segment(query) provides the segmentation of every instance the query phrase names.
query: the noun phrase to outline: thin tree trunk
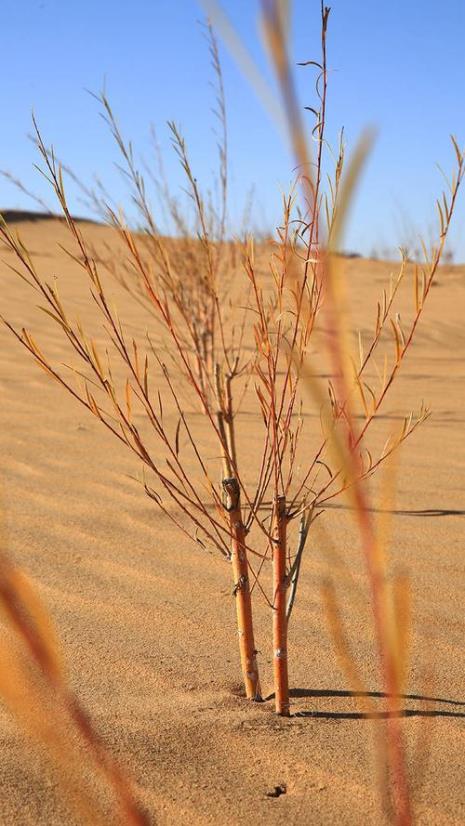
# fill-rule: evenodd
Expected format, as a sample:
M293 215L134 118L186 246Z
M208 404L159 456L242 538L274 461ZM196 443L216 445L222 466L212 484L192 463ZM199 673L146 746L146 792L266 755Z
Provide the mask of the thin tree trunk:
M245 529L242 518L240 504L240 489L236 478L227 478L222 481L228 501L225 506L229 515L231 535L231 548L235 598L236 602L237 620L241 663L247 699L261 701L261 693L253 629L253 621L247 557L245 545Z
M272 558L273 580L273 650L275 702L276 713L282 716L289 716L289 692L288 671L286 599L288 584L286 573L286 502L284 496L278 496L274 502L272 524Z

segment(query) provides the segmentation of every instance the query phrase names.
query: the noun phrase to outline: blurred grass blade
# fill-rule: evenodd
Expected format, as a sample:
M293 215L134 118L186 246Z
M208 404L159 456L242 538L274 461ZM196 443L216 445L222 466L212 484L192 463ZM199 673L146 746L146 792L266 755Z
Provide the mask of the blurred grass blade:
M221 5L217 0L198 0L214 27L219 33L246 79L283 137L287 138L287 128L282 109L259 68L229 19Z

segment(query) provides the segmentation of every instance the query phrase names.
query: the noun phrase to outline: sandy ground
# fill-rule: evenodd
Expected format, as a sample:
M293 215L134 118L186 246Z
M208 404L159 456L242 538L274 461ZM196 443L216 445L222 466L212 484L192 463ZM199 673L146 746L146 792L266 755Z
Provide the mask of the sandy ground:
M327 532L362 588L362 605L341 585L340 593L356 659L369 692L380 691L368 598L363 596L363 564L349 512L343 502L323 515L326 532L311 539L289 637L294 716L288 721L274 718L271 702L250 706L239 695L240 680L229 566L218 556L208 554L182 538L129 477L138 472L137 461L39 369L2 326L0 350L2 493L7 520L9 550L36 581L61 634L73 685L111 751L130 768L155 822L162 824L374 824L383 823L376 792L373 746L375 729L383 734L385 721L367 721L352 697L336 658L322 609L319 583L331 564L324 545ZM387 427L424 397L434 413L403 450L391 544L393 565L409 572L413 588L414 629L403 728L407 742L417 823L443 825L465 823L465 768L464 607L465 603L464 496L465 269L448 268L433 291L417 341L384 412ZM53 773L0 707L0 742L1 824L72 824ZM90 324L94 311L84 297L79 271L55 246L64 235L63 227L50 222L21 225L21 233L36 254L41 270L59 276L60 289ZM2 264L1 313L19 325L29 326L52 359L65 360L62 336L36 308L35 295ZM346 266L357 316L377 297L390 268L379 262L349 261ZM265 692L271 693L269 610L258 602L256 609L257 635ZM136 326L138 309L126 309L127 297L117 291L123 314ZM266 796L279 783L288 790L277 799ZM97 240L108 230L88 227ZM380 712L385 708L382 697L375 699ZM249 422L249 440L257 438Z

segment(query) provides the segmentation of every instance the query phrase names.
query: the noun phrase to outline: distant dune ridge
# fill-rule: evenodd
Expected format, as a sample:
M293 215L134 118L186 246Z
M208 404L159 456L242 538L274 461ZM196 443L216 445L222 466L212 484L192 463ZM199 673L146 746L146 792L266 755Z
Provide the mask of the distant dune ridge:
M33 223L44 221L57 221L62 222L65 220L62 214L48 212L43 212L27 210L13 209L9 209L0 210L0 214L4 219L7 224L26 223L28 222ZM72 218L77 223L87 223L99 226L104 226L100 221L87 217L82 217L73 215ZM341 257L348 258L358 258L363 257L360 253L350 250L339 253ZM267 240L268 243L272 243L271 235Z
M8 224L31 222L37 222L54 220L59 221L64 221L63 215L53 213L16 209L0 209L0 214ZM79 223L85 223L98 224L99 222L93 219L85 217L73 216L73 220Z

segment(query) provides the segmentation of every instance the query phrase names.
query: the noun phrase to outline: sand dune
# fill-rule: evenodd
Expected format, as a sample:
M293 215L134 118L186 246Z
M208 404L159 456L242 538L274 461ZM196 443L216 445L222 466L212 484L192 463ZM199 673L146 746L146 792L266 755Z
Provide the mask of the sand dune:
M5 328L1 327L0 365L2 490L10 551L36 581L62 636L72 683L111 750L133 773L143 800L159 824L354 824L380 824L372 761L374 728L383 729L384 720L364 720L339 668L322 611L319 584L329 564L322 534L315 533L304 562L303 579L290 630L294 713L290 721L274 718L271 702L251 706L239 697L240 671L236 649L235 620L228 564L185 541L129 477L138 473L137 462L37 367ZM394 563L410 572L413 585L414 631L404 726L414 778L414 802L419 824L465 824L465 688L463 678L465 617L464 493L465 267L443 269L428 306L418 339L384 412L386 428L424 397L434 413L403 449L393 524L392 553ZM51 826L73 822L63 803L56 779L4 711L0 709L1 824L44 824ZM78 268L56 246L67 233L62 223L23 222L20 228L42 271L59 276L60 291L91 325L95 323ZM32 329L37 340L54 359L66 361L63 339L38 310L33 293L2 264L2 316ZM368 597L357 606L349 593L344 597L347 623L365 682L371 692L379 692ZM352 286L354 315L360 325L389 273L388 264L349 259L345 271ZM363 564L347 506L342 502L325 513L325 525L363 590ZM271 693L269 611L258 602L256 610L258 644L266 692ZM90 225L85 229L96 241L112 239L108 230ZM139 311L132 306L124 316L137 328ZM287 793L273 799L266 793L282 783ZM430 749L418 751L425 726ZM252 447L256 432L249 416L248 438ZM118 301L126 308L126 294L115 288ZM380 712L384 709L382 697L375 699Z

